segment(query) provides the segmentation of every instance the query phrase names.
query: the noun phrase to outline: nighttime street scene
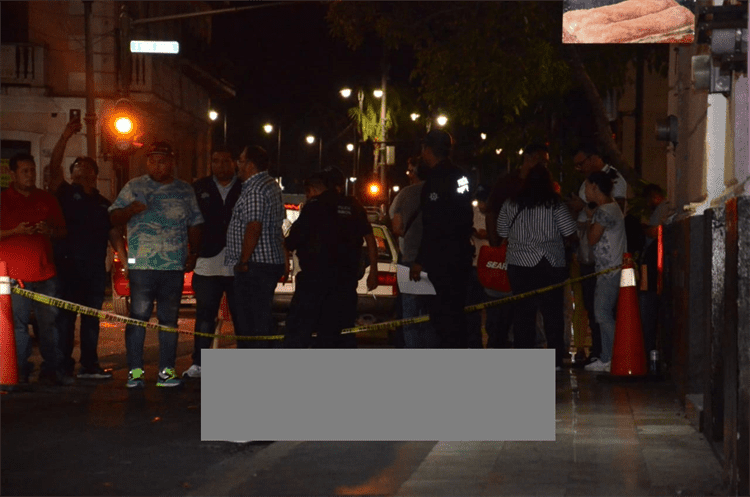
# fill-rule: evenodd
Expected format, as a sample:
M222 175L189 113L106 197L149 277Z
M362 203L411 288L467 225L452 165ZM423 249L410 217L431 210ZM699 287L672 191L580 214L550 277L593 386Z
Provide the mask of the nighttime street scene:
M748 0L333 1L168 1L37 0L0 2L0 496L234 495L750 496L750 132L748 124Z

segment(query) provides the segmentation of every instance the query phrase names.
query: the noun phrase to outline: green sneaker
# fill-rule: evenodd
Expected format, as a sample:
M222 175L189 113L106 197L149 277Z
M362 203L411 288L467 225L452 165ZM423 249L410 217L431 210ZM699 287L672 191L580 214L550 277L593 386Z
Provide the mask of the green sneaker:
M174 387L181 386L183 383L181 379L177 375L174 368L166 368L159 372L156 384L159 387Z
M137 368L130 371L129 374L127 384L127 388L145 388L144 377L144 372L142 368Z

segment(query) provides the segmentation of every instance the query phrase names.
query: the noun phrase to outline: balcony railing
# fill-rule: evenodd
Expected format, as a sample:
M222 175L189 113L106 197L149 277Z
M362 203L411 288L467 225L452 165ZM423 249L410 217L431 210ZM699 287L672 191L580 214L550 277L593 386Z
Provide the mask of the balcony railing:
M11 43L1 45L0 63L1 75L1 83L4 85L22 85L36 87L44 87L44 78L45 48L42 46L24 43Z

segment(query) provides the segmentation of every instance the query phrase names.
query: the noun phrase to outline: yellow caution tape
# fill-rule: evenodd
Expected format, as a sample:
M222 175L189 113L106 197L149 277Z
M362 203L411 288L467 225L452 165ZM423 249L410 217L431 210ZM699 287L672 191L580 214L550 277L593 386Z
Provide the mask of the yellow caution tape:
M41 294L17 287L13 287L12 292L38 302L85 315L92 316L104 320L117 322L139 326L160 331L214 338L233 338L239 340L278 340L283 339L283 335L271 336L245 336L213 334L185 330L164 326L154 323L142 321L84 306L57 298Z
M155 323L147 322L92 308L17 287L13 287L12 292L38 302L81 314L95 317L103 320L123 323L161 331L213 338L228 338L238 340L282 340L284 335L264 336L247 336L212 334L185 330L160 325ZM464 311L468 313L479 311L483 309L498 306L533 296L583 280L621 269L620 265L599 272L576 278L568 279L563 282L543 288L497 300L465 307ZM431 319L428 315L418 317L396 320L370 325L360 326L343 329L342 334L358 333L365 331L392 330L405 325L427 322Z

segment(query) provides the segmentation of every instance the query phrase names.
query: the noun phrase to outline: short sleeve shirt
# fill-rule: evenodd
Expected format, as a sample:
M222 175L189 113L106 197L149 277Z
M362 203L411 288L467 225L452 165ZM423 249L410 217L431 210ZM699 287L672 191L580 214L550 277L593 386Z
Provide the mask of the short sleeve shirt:
M421 212L414 216L420 207L420 201L421 191L424 183L422 182L417 184L408 186L401 190L394 200L389 210L389 214L392 219L398 213L401 217L403 228L405 229L408 222L413 219L408 231L398 240L403 262L413 262L416 258L421 240L422 236L422 225Z
M99 267L104 267L111 223L109 219L108 208L112 203L95 190L90 194L86 194L80 185L63 182L57 190L56 195L66 221L67 231L67 238L54 244L55 256L58 262L63 258L70 258Z
M0 240L0 259L6 262L9 276L14 279L32 282L46 280L56 275L56 270L52 254L52 246L48 236L40 234L31 235L16 235ZM63 215L58 202L53 195L39 189L35 189L27 196L20 193L11 186L0 193L0 225L3 230L10 230L25 222L34 225L42 221L59 226L65 226Z
M125 185L109 210L124 208L136 200L145 201L147 210L133 216L127 224L128 234L128 268L133 269L156 270L183 270L188 251L188 228L204 222L192 187L186 182L176 179L169 183L163 184L153 180L147 174L132 180Z
M627 196L627 183L621 173L611 166L606 164L602 169L602 172L607 173L611 170L615 170L617 172L617 176L613 181L613 188L611 196L615 199L626 198ZM588 203L585 192L585 180L580 187L578 196L582 199L584 203ZM587 221L585 209L580 212L578 219L579 223Z
M604 227L604 231L600 239L593 247L595 262L595 268L597 272L612 267L621 265L623 261L623 256L626 246L626 238L624 216L619 206L614 202L599 206L595 211L592 219L592 223L599 224Z
M285 218L285 211L279 186L273 178L264 170L247 179L242 186L242 191L233 211L227 233L227 247L225 261L225 265L235 266L240 259L246 226L251 222L260 222L262 227L260 237L251 257L251 261L256 263L277 264L284 264L283 237L282 225Z
M539 206L531 208L522 209L519 214L519 206L511 200L506 200L502 207L497 219L497 232L499 237L508 239L508 245L506 262L510 265L526 267L534 267L545 257L553 267L564 267L566 263L565 255L564 238L576 232L576 225L566 207L560 202L556 203L550 207Z

